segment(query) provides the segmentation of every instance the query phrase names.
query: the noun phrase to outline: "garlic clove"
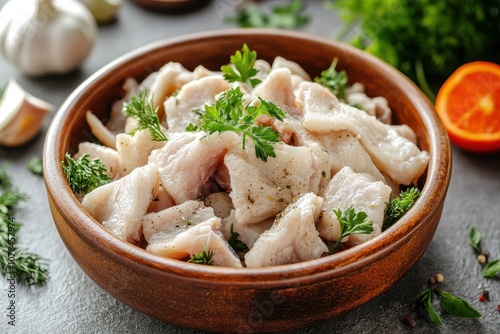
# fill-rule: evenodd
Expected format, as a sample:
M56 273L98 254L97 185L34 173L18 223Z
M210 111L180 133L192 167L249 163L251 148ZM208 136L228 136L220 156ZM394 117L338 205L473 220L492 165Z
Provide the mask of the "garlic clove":
M116 19L119 10L122 4L122 0L81 0L87 6L94 17L99 24L105 24L110 22Z
M53 105L29 94L11 77L0 102L0 145L11 147L20 146L27 143L38 134L43 124L44 119L49 112L53 110Z

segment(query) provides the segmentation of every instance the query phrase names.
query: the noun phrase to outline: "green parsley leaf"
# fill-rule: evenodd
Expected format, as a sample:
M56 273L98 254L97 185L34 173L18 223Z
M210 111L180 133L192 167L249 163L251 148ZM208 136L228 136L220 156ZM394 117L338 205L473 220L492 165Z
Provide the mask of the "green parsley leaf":
M74 193L77 194L85 195L96 188L111 182L111 180L107 173L106 166L98 159L90 160L88 154L85 154L75 160L66 152L65 159L62 163L62 167L69 185Z
M362 211L357 211L351 206L343 212L340 208L332 210L334 213L338 220L340 224L340 235L338 239L330 251L330 254L332 254L335 248L340 244L341 240L348 236L356 234L368 234L374 232L373 226L373 222L368 219L366 212Z
M43 161L41 156L37 156L39 157L34 157L30 159L27 163L26 167L34 174L42 176L43 174Z
M259 107L243 105L243 93L238 86L222 93L217 100L215 105L205 105L205 112L200 116L201 125L197 127L192 125L187 126L187 130L201 130L211 134L217 132L232 131L243 134L242 143L243 150L245 148L247 136L253 141L255 148L256 156L262 160L267 162L268 157L276 157L273 145L279 142L279 134L270 127L265 127L262 125L254 125L258 116L264 114L271 116L279 120L283 120L286 115L278 106L271 102L261 99Z
M481 234L480 233L475 227L471 227L471 228L468 235L468 239L469 243L474 249L477 253L481 253L482 251L480 247L481 238Z
M233 248L235 252L244 252L249 250L248 246L244 243L238 239L239 235L239 233L233 231L233 228L234 224L231 224L230 229L230 237L228 241L229 245Z
M345 71L337 72L336 67L338 62L338 58L335 58L331 65L328 69L321 72L320 77L315 77L314 80L315 82L320 84L327 88L340 100L344 101L346 97L346 91L348 87L348 77Z
M214 253L210 250L208 250L208 252L205 248L203 251L198 254L193 254L187 262L192 263L204 265L214 265L213 257Z
M428 289L425 289L420 295L418 299L418 302L422 305L423 305L426 310L431 321L432 321L438 325L442 325L442 321L441 319L434 308L432 304L432 291Z
M496 276L496 275L500 273L500 259L496 259L498 260L489 261L485 266L482 271L482 276L486 278L492 278Z
M401 192L399 196L390 202L386 203L386 206L384 216L383 229L385 230L391 226L402 217L405 213L409 211L421 194L419 189L413 187Z
M235 81L246 83L253 87L254 87L262 81L258 79L253 77L258 73L258 69L254 68L255 63L257 56L256 51L251 51L245 43L241 50L237 50L234 55L230 56L230 61L232 65L225 65L221 67L221 70L225 79L230 82L237 82Z
M462 299L447 292L436 290L436 292L441 298L441 304L444 310L450 314L457 317L468 318L478 318L482 316L479 312L475 309L466 301Z
M168 140L161 128L160 121L157 114L158 108L154 108L151 101L149 103L147 90L141 90L137 96L132 96L129 102L125 103L124 104L122 112L128 117L132 117L138 120L138 126L130 132L130 135L134 135L139 130L147 129L150 133L153 141L166 141Z

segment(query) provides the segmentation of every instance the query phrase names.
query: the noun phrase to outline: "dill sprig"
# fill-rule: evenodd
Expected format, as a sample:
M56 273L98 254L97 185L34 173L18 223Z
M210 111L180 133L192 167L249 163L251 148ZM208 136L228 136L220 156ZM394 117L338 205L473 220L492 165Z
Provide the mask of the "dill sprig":
M141 90L136 96L132 96L129 102L124 104L122 111L127 117L132 117L138 120L138 126L128 134L133 135L140 130L147 129L150 133L153 141L166 141L168 140L166 136L162 131L159 118L157 114L159 108L154 108L151 101L148 102L148 94L147 90Z
M419 189L414 187L411 187L400 193L398 197L387 203L385 209L383 227L384 230L390 227L397 221L407 212L408 212L415 202L420 196L421 193Z
M242 147L245 148L247 136L254 142L256 156L262 160L267 162L268 157L275 157L276 155L272 144L278 143L280 135L270 127L261 125L256 125L255 122L258 116L264 114L271 116L279 120L283 120L286 115L277 105L269 101L259 98L260 102L259 106L243 106L243 93L238 86L222 93L217 100L215 105L205 105L205 112L200 116L201 124L199 127L190 124L186 130L189 131L201 130L211 134L218 132L231 131L243 134L242 143Z
M15 245L17 241L17 233L22 225L9 216L15 210L15 206L21 201L28 197L12 186L10 179L4 169L0 166L0 273L10 279L14 279L19 282L23 282L29 286L35 285L41 286L46 283L48 271L46 261L42 259L37 255L22 249L17 248Z
M204 249L204 250L197 254L193 254L188 261L190 263L205 265L214 265L214 260L212 259L214 254L213 251Z
M351 206L343 211L339 208L333 210L334 213L340 225L340 235L338 239L331 249L330 254L334 253L333 252L344 238L356 234L368 234L373 232L374 230L372 221L368 219L366 212L362 211L357 211Z
M65 155L65 159L62 163L62 167L68 183L74 194L79 194L83 196L96 188L109 183L111 180L107 173L106 166L98 159L90 160L88 154L84 154L75 161L67 152Z

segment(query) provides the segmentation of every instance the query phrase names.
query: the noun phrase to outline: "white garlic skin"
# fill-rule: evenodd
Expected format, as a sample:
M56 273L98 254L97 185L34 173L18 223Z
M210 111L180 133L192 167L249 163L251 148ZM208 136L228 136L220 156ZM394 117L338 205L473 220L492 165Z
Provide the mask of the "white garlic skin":
M62 74L67 73L79 67L89 54L93 47L97 32L97 25L94 18L85 5L75 0L11 0L0 10L0 51L6 58L20 69L25 74L31 76L41 76L51 74Z

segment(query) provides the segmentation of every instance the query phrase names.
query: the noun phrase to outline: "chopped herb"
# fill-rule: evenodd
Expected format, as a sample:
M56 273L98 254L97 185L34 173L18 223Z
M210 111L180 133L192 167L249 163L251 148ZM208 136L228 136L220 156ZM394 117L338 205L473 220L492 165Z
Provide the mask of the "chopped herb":
M204 265L214 265L213 257L214 253L210 250L208 250L208 252L205 248L203 251L198 254L193 254L187 262L192 263Z
M235 224L231 224L230 229L230 237L228 241L229 245L237 252L244 252L249 250L248 246L244 243L238 239L239 235L239 233L233 231L233 225Z
M336 68L338 61L336 57L328 69L321 72L320 77L315 77L314 81L322 85L327 88L340 100L344 101L346 97L346 91L348 87L348 77L345 71L337 72Z
M265 13L260 7L254 4L249 4L243 7L238 13L236 17L228 18L227 22L235 22L239 27L248 28L269 28L292 29L297 29L309 23L310 19L308 15L302 14L303 10L305 7L302 0L293 0L286 5L273 7L270 14Z
M234 55L231 56L230 59L231 64L222 66L221 70L225 79L230 82L240 82L247 83L253 87L254 87L261 82L261 80L253 77L257 74L259 70L254 67L257 56L256 51L251 51L245 43L241 50L237 50Z
M106 166L98 159L90 160L88 154L85 154L75 160L66 152L65 159L62 163L62 167L68 183L72 190L76 194L85 195L96 188L109 183L111 180L106 171Z
M479 231L474 227L471 227L471 228L468 235L468 239L469 243L474 249L477 253L482 253L482 251L480 245L481 239L481 235Z
M390 202L386 203L386 207L384 215L383 229L385 230L391 226L402 217L405 213L409 211L421 194L420 189L413 187L401 192L399 196Z
M129 102L125 103L122 111L126 116L134 118L138 120L138 126L130 132L130 135L134 135L137 131L147 129L150 133L153 141L166 141L168 140L161 128L160 122L157 114L158 108L154 108L151 101L149 103L147 90L141 90L136 96L132 96Z
M357 211L351 206L343 212L340 208L332 210L340 223L340 235L338 239L330 251L330 254L332 254L336 247L340 244L341 240L348 236L356 234L368 234L373 232L373 222L368 219L366 212L362 211Z
M477 318L481 317L481 313L480 313L475 309L466 301L445 291L435 290L437 294L441 297L441 304L444 310L450 314L457 317L466 318Z
M431 321L432 321L438 325L442 325L442 321L441 319L434 308L432 304L432 291L429 289L425 289L420 295L418 299L418 301L425 309Z
M0 167L0 273L8 279L12 278L19 282L23 282L29 286L35 285L40 287L46 283L48 271L46 267L47 263L37 255L16 247L15 244L18 237L17 234L21 226L14 218L9 216L15 209L16 205L27 197L17 189L12 187L11 182L4 168Z
M482 276L486 278L492 278L496 276L498 274L500 274L500 259L499 259L488 262L482 270Z
M39 157L34 157L30 159L27 163L26 167L34 174L42 176L43 174L43 161L41 156L37 156Z
M205 113L200 117L201 123L200 127L189 124L186 130L192 131L199 130L203 130L210 134L217 132L232 131L243 134L242 147L245 148L246 140L247 136L253 141L255 148L256 156L264 161L269 157L276 157L273 144L278 143L279 133L275 132L271 127L265 127L261 125L254 125L258 116L264 114L271 116L279 120L283 120L286 114L275 104L260 98L260 106L243 106L243 93L238 86L222 93L217 100L215 105L205 105Z

